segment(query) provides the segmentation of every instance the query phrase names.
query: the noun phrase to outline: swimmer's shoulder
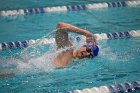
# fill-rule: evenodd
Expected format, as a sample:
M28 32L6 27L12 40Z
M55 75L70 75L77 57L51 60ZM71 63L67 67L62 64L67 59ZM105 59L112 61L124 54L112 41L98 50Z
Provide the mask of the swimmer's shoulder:
M67 49L63 51L59 54L57 56L54 60L54 62L53 62L56 68L57 67L58 68L67 66L71 61L73 58L72 53L73 49L69 49L71 48Z

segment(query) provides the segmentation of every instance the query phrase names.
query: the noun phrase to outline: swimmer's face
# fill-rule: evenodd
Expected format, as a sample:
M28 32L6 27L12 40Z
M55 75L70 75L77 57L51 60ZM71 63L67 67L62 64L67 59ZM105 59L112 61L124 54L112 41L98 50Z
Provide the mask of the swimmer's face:
M77 52L78 52L77 57L80 59L88 57L91 55L91 50L89 48L85 47L82 47L78 49Z

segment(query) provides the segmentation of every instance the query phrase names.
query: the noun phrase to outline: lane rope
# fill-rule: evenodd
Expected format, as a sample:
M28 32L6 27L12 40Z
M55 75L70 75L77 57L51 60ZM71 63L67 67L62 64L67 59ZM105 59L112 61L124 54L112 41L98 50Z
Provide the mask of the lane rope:
M29 46L36 45L34 44L39 44L41 45L55 43L55 38L49 38L51 39L45 38L41 39L39 39L33 40L34 39L28 40L19 41L9 42L4 42L0 43L0 50L14 49L17 48L25 48ZM124 38L139 37L140 35L140 30L133 30L131 31L123 32L119 32L107 33L95 34L97 38L97 40L110 39L117 39ZM79 41L87 39L84 37L86 36L79 35L81 36L76 36L72 37L72 35L69 39L72 41L81 42Z
M105 86L96 87L81 89L83 90L77 90L79 89L71 91L65 93L125 93L136 92L140 91L140 81L135 81L130 83L128 82L122 84L118 84Z
M135 7L140 6L140 1L138 0L134 0L136 1L123 1L113 2L97 3L91 4L75 5L62 6L50 7L46 7L42 8L40 7L36 8L24 9L10 10L6 10L0 11L0 16L8 16L17 15L21 15L36 14L43 13L56 12L60 12L75 11L81 10L92 9L96 9L105 8L120 7L127 7L125 6L131 7Z

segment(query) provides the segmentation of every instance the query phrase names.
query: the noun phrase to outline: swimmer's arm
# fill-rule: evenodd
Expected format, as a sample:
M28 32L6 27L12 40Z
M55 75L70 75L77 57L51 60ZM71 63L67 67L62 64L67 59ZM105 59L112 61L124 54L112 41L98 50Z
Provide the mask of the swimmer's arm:
M87 42L91 42L92 41L95 46L97 43L96 36L90 32L84 29L79 28L70 24L65 23L63 22L59 22L57 26L57 29L60 29L56 31L59 31L61 33L65 33L72 32L80 34L86 36L86 40Z

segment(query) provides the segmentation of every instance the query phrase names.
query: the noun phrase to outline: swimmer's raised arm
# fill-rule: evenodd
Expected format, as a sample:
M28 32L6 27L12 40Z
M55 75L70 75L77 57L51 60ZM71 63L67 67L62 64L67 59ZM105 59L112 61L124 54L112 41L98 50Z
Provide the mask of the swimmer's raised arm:
M86 37L87 42L91 41L90 42L92 41L95 46L96 44L96 39L95 35L88 31L84 29L79 28L70 24L65 23L63 22L59 22L57 25L56 35L55 39L56 39L57 46L58 48L62 48L67 46L71 46L72 45L69 40L68 36L68 32L72 32L77 33L83 35L87 36Z
M56 29L55 39L57 46L57 48L61 48L68 47L72 45L70 41L69 42L68 32L79 33L77 34L85 35L86 37L86 42L89 43L89 42L93 44L92 45L88 44L84 46L82 46L79 48L75 50L71 48L67 49L65 49L67 50L62 52L58 55L57 55L53 62L54 66L58 67L62 67L67 65L71 62L73 58L78 58L80 59L90 57L94 57L98 55L99 49L97 45L96 47L96 40L95 35L88 31L84 29L79 28L75 26L65 23L61 22L60 21L57 25L57 31Z
M76 33L87 36L88 35L94 35L92 33L84 29L79 28L70 24L62 22L59 22L57 26L57 29L65 29L63 30L59 30L59 31L72 32Z

